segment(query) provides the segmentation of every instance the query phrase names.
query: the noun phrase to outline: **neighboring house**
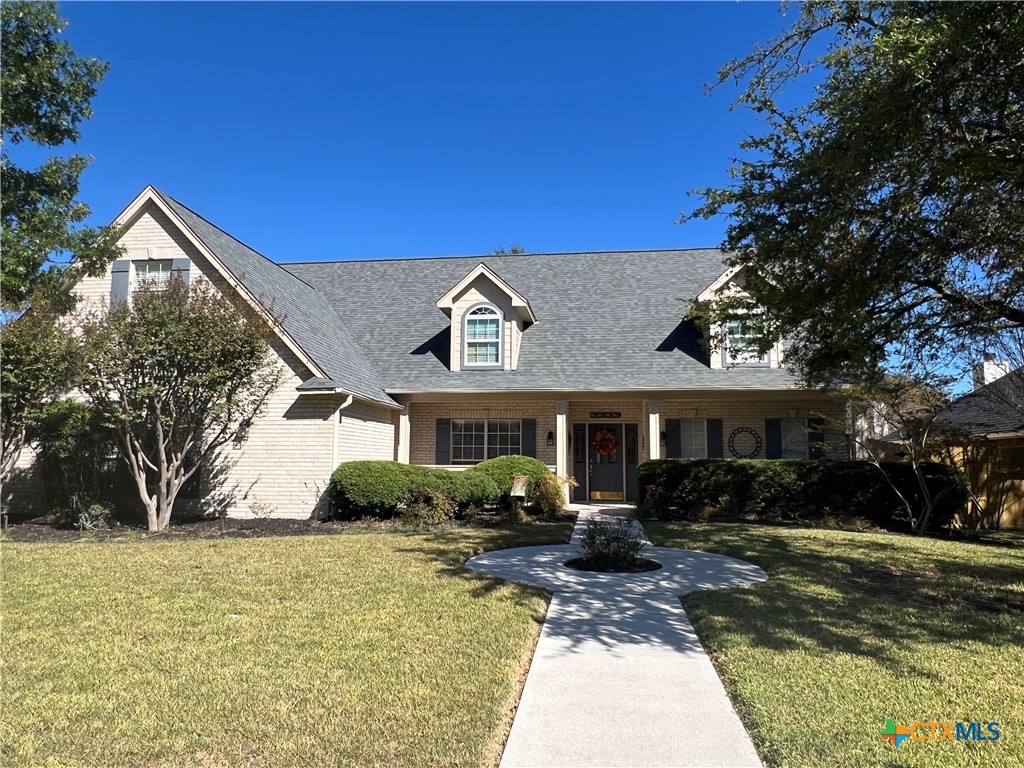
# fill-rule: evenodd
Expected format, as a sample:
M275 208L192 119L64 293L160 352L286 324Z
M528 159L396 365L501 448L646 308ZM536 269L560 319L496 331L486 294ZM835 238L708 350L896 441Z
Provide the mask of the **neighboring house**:
M982 508L969 510L969 522L989 528L1024 528L1024 368L1007 374L1007 367L988 356L975 367L975 390L957 399L935 417L935 425L964 435L966 447L959 458L966 464L972 489L982 502Z
M537 457L561 475L577 478L574 500L635 500L637 464L660 457L723 457L798 458L848 454L842 429L825 441L825 423L841 423L846 404L816 391L801 389L783 366L781 345L763 358L750 354L743 324L726 327L724 350L708 354L704 341L711 332L683 318L694 301L706 301L722 290L740 290L743 276L725 268L721 250L710 249L515 255L451 258L274 263L170 197L148 186L119 216L125 253L103 277L83 279L77 289L86 302L115 303L126 299L137 282L178 275L187 280L208 279L225 292L236 292L277 319L274 351L289 374L245 439L223 450L218 467L205 467L194 491L204 509L245 516L253 502L272 506L280 516L307 517L320 502L331 472L340 462L376 458L459 469L498 455L520 453Z

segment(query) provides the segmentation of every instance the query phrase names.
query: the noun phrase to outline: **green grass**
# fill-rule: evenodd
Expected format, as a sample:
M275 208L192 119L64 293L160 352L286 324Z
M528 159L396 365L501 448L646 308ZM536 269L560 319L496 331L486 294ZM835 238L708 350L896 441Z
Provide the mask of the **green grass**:
M929 766L1024 766L1024 539L1003 547L894 535L742 525L644 522L653 543L717 552L754 562L770 574L769 581L748 588L690 594L683 601L764 761L772 766L887 766L894 768ZM907 727L916 721L997 720L1004 736L997 742L905 741L898 750L878 737L887 716Z
M60 544L2 543L3 765L118 766L345 766L350 765L467 766L496 764L547 602L544 593L471 575L461 567L467 557L487 549L568 540L569 524L540 524L508 530L457 530L411 535L381 534L177 541L155 540Z

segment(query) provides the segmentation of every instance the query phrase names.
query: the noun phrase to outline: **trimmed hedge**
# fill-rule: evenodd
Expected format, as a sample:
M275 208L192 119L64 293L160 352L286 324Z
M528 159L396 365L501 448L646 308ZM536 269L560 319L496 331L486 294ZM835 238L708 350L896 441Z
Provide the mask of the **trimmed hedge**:
M501 495L501 503L506 504L509 500L514 477L527 475L530 479L527 490L527 496L532 497L538 483L543 475L552 473L550 469L542 462L534 458L518 455L507 455L484 461L467 469L464 474L468 475L485 476L491 479L497 486Z
M888 530L909 531L902 502L876 466L863 461L794 460L666 459L645 462L638 467L639 508L644 515L661 519L756 519L766 521L815 521L831 516L854 516ZM934 498L942 489L948 489L936 505L928 525L928 531L948 527L968 498L962 480L954 470L944 464L927 464L921 468ZM921 508L921 492L912 467L904 463L887 463L881 467L912 505Z
M442 497L454 503L462 513L472 505L480 506L496 503L501 496L498 486L487 476L387 461L357 461L341 464L331 476L331 491L336 517L343 519L357 519L363 517L392 518L412 500L421 500L426 497Z

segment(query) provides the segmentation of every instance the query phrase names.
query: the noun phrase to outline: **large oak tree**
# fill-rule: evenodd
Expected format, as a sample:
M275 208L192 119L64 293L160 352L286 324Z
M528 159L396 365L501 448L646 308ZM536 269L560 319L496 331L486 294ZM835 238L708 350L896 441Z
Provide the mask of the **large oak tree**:
M691 216L729 215L725 242L733 264L745 266L748 297L731 296L704 311L715 323L756 306L770 309L758 318L764 349L781 336L795 339L787 357L809 383L822 383L844 373L862 377L882 369L897 356L933 368L979 356L983 348L994 348L1019 361L1024 313L1024 3L824 2L801 4L789 29L721 69L718 84L736 81L743 87L738 104L755 112L766 128L743 142L727 186L702 190L703 203ZM792 107L783 89L806 77L815 84L810 102Z

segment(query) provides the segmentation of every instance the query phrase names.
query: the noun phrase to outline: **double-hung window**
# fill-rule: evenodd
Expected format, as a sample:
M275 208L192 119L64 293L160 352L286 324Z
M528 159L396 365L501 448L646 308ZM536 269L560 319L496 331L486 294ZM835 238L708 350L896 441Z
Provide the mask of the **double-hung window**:
M781 433L781 459L808 459L808 433L807 422L803 419L780 419Z
M173 260L169 259L156 259L154 260L137 260L132 262L134 272L133 285L133 291L143 289L155 290L160 291L165 290L172 274Z
M707 458L706 423L705 419L680 419L680 458Z
M464 334L464 364L468 367L496 367L501 365L501 348L502 314L492 305L481 305L471 308L466 314Z
M757 338L753 331L752 322L748 320L734 319L726 322L723 343L723 361L726 366L766 367L770 365L769 355L759 355L757 351Z
M474 464L497 456L522 454L522 421L517 419L470 420L461 419L453 419L451 423L451 464Z

